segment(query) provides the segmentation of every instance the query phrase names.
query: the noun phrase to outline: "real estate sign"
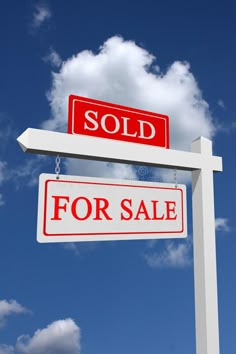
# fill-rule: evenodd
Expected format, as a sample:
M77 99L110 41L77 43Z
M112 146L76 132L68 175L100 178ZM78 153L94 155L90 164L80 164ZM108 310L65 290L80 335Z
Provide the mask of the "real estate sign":
M119 140L123 141L169 148L169 117L165 115L119 105L73 95L69 95L68 133L73 134L77 134L91 136L108 139Z
M38 220L37 235L38 242L61 242L115 240L162 238L179 238L187 236L186 189L184 185L176 186L172 184L108 179L61 175L59 180L54 175L48 174L41 174L39 184Z

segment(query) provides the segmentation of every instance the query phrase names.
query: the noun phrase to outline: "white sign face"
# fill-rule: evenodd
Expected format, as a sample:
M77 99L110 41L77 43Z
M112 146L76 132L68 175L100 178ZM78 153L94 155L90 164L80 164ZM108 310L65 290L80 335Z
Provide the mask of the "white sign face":
M187 221L186 188L183 184L176 187L172 184L144 182L137 181L94 178L61 175L59 180L52 174L41 174L39 181L37 240L41 242L66 242L89 241L146 239L181 238L187 236Z

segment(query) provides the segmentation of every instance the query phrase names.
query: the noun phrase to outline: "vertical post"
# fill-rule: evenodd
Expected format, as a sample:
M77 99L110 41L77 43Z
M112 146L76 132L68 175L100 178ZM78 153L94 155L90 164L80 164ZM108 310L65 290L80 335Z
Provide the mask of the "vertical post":
M195 306L196 340L196 354L220 354L219 343L218 312L217 279L216 262L215 231L214 196L213 170L204 161L204 157L208 157L212 155L212 141L201 137L192 142L192 152L199 153L202 155L203 165L201 169L193 171L192 176L193 221L193 237L194 259Z

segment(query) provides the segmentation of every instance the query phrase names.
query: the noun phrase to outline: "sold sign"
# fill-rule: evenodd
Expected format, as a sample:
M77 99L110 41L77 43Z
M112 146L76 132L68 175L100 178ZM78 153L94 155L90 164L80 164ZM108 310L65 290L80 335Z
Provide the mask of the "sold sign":
M38 225L37 236L38 242L51 242L116 240L162 238L179 238L187 235L186 192L186 186L161 183L152 183L136 181L130 181L72 176L61 176L56 180L55 175L41 174L39 184Z
M73 134L79 134L92 136L102 138L111 139L157 146L165 148L169 148L169 120L168 116L127 107L87 98L71 95L70 94L69 99L68 130L68 133Z

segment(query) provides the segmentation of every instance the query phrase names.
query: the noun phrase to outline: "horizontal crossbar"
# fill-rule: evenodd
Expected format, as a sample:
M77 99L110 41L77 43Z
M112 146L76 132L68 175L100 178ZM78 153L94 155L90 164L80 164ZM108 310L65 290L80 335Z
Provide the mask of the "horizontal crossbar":
M213 156L207 152L198 153L161 148L147 145L93 137L81 135L75 135L57 132L29 128L19 136L17 140L24 152L49 155L55 155L59 154L60 156L107 161L132 164L139 164L143 165L178 169L190 171L206 168L215 171L222 171L222 157Z

